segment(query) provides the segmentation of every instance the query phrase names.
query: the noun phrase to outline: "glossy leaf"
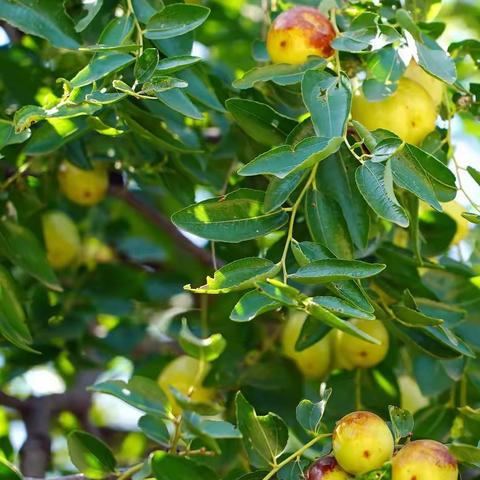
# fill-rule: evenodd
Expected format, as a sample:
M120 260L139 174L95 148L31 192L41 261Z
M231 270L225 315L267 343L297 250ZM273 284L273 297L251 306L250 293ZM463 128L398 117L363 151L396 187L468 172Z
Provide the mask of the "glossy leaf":
M115 471L116 465L116 461L113 454L104 442L85 432L79 431L73 431L68 437L68 449L71 460L78 470L91 479L102 479Z
M30 130L26 129L19 133L16 133L14 124L8 121L4 120L0 120L0 150L5 147L11 145L15 144L22 143L28 139L31 134Z
M408 437L413 433L414 421L412 414L406 410L390 405L389 408L389 414L393 431L394 433L395 443L397 443L401 438Z
M320 395L321 399L319 402L313 403L312 401L305 399L300 402L296 409L296 416L297 420L303 428L314 433L319 433L321 428L321 421L326 407L332 391L331 389L322 388Z
M157 480L184 480L188 479L203 480L215 480L219 478L211 469L206 466L196 463L192 460L165 452L161 451L155 451L150 460L152 472L154 476Z
M279 209L289 198L305 177L309 170L300 170L290 174L283 178L273 177L270 182L265 192L264 207L264 212L267 213Z
M286 446L288 438L288 430L282 419L273 413L263 416L258 416L253 408L244 397L241 392L238 392L235 399L236 409L236 414L238 427L243 437L243 443L248 455L251 464L257 468L268 467L281 455Z
M219 199L207 200L190 206L174 214L171 219L178 227L201 237L217 241L231 242L235 243L259 237L276 230L286 223L288 216L286 212L280 211L263 214L263 192L247 189L239 189Z
M146 436L155 442L167 448L170 444L170 434L164 420L157 416L148 414L141 417L138 422L138 426Z
M230 319L236 322L245 322L250 321L261 314L278 308L282 304L255 290L248 292L242 296L233 309L230 315Z
M157 48L146 48L143 52L137 59L135 64L134 71L134 75L138 83L143 83L147 81L151 78L157 67L159 62L159 54Z
M357 308L349 302L340 298L331 296L317 296L313 297L313 301L318 304L322 306L332 312L340 316L351 318L356 318L363 319L372 320L376 317L372 314Z
M168 74L183 70L183 69L188 68L201 61L201 58L189 55L181 55L179 56L173 56L161 59L156 67L157 71L163 74Z
M220 333L213 334L206 338L200 338L194 335L192 331L188 327L185 319L182 323L182 327L179 336L179 343L182 349L190 356L203 360L207 362L211 362L218 358L224 350L227 344L225 339Z
M207 281L204 286L197 288L193 288L189 285L183 287L187 290L197 293L215 294L248 289L254 287L256 282L270 277L274 277L280 270L280 266L267 259L255 257L247 257L230 263L222 267L214 273L214 277L207 277Z
M204 23L210 13L210 9L199 5L178 4L168 5L149 20L144 34L147 39L156 40L166 39L179 36L187 33L197 28Z

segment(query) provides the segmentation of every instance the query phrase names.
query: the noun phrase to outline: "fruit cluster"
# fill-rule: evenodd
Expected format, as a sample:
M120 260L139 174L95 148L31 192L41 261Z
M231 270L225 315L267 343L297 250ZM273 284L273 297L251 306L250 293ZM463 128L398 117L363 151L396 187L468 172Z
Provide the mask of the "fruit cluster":
M76 225L67 214L59 210L52 210L45 213L42 217L42 224L44 240L47 253L47 258L51 266L56 269L62 269L77 263L84 263L89 269L97 264L111 261L114 255L111 249L95 237L88 237L82 242ZM67 161L63 161L58 170L58 180L61 192L72 202L82 206L92 206L100 202L104 197L108 188L108 171L102 166L96 163L92 170L83 170Z
M409 442L395 452L395 448L393 436L387 424L378 416L373 413L365 411L359 411L348 414L336 424L333 434L332 443L332 454L317 460L309 467L306 473L306 480L344 480L380 469L391 463L391 480L456 480L458 476L458 466L456 460L445 445L432 440L420 440Z

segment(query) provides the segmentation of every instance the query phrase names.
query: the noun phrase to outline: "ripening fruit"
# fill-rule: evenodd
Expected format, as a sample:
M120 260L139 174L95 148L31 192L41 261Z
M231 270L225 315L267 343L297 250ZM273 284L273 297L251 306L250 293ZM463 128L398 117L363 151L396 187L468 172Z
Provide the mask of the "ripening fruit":
M336 369L348 370L352 370L356 367L346 358L342 351L341 339L342 337L340 330L334 329L331 333L331 346L333 353L332 367Z
M352 103L352 118L358 121L370 130L385 129L394 133L407 143L414 144L420 144L427 135L434 130L437 113L435 104L425 89L414 81L406 78L401 78L398 83L398 88L394 93L385 99L378 101L369 101L359 89L354 96Z
M60 211L48 211L42 217L42 223L43 235L47 253L47 259L52 268L57 269L65 268L73 263L77 258L80 252L81 246L81 242L77 228L75 224L68 215Z
M334 456L341 467L347 472L353 475L359 475L380 467L393 456L394 444L394 440L391 432L386 423L378 416L373 413L365 411L358 411L349 414L342 418L336 425L334 430L332 439Z
M273 63L300 64L304 63L311 55L319 56L325 58L331 56L333 52L330 43L336 35L332 25L329 20L316 9L312 7L302 6L297 6L278 15L273 22L269 30L266 44L268 52Z
M435 107L438 107L442 103L445 90L445 84L441 81L426 72L413 60L412 60L408 66L403 76L414 81L423 87L433 100Z
M361 339L348 334L339 330L335 351L336 355L345 364L355 368L369 368L374 366L381 362L388 353L389 343L389 338L387 330L381 321L377 320L370 320L352 319L351 323L364 332L381 342L378 346Z
M458 476L458 468L457 461L449 451L447 447L440 443L432 440L418 440L406 444L395 456L392 461L392 480L457 480Z
M336 460L333 456L326 456L315 461L309 468L306 473L306 480L348 480L348 476L346 472L339 466Z
M422 393L416 381L411 377L407 375L401 375L398 379L401 401L401 408L405 409L414 414L419 410L425 407L429 404L429 400Z
M297 311L291 314L285 325L282 336L282 345L283 353L294 361L299 369L306 378L319 379L325 376L328 371L330 364L330 341L326 336L318 342L302 351L295 351L295 344L300 334L304 322L306 318L305 314Z
M98 264L112 262L115 258L115 254L111 247L104 243L96 237L90 236L85 238L82 245L81 258L82 263L86 265L89 270L93 270Z
M190 387L194 387L193 393L190 397L193 401L207 403L211 402L214 396L214 390L209 388L203 387L202 384L210 369L210 364L204 364L203 372L199 375L200 362L196 359L185 355L176 358L169 363L162 371L158 379L158 383L169 399L172 406L173 413L177 415L181 412L181 408L177 404L169 387L173 387L185 395L189 393Z
M63 161L59 167L58 172L58 179L61 190L66 197L73 202L85 206L91 206L100 202L104 197L107 191L109 183L107 170L102 164L95 164L92 170L84 170L79 168L67 161Z
M461 214L467 210L462 205L455 201L453 201L446 203L442 204L443 209L444 213L450 216L455 221L457 226L455 235L451 243L454 245L459 243L469 234L470 228L470 224Z

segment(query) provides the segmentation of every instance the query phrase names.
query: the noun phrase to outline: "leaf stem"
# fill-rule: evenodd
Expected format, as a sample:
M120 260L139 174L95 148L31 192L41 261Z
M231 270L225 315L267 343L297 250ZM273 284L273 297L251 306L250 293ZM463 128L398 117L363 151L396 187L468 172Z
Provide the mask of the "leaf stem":
M125 480L129 479L133 475L142 469L144 465L143 461L142 463L137 464L129 468L120 475L117 479L118 480Z
M137 40L140 48L139 51L140 56L143 52L143 32L140 24L135 14L135 12L132 4L132 0L127 0L128 13L132 15L137 34Z
M363 372L361 368L357 368L355 375L355 406L356 410L363 410L362 393L361 387L362 385L362 380Z
M314 180L317 172L318 164L316 164L312 169L310 173L309 177L303 188L295 202L291 208L291 213L288 230L287 237L282 255L280 262L282 266L283 274L283 280L286 284L288 274L286 268L286 259L293 235L293 230L295 222L296 215L299 207L308 189Z
M274 477L279 470L292 461L301 456L304 452L310 448L316 443L322 439L331 436L331 434L324 434L317 436L304 445L285 459L281 462L276 465L266 476L264 476L262 480L268 480Z

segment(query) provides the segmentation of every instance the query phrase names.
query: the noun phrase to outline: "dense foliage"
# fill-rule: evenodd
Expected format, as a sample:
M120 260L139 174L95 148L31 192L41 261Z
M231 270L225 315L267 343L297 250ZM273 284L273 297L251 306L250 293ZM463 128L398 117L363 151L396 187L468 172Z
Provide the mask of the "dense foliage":
M0 19L10 41L0 48L0 339L0 477L5 480L80 473L91 479L227 480L351 478L404 480L407 453L420 444L430 456L414 470L432 480L457 479L456 461L465 478L475 478L480 467L480 273L479 268L480 166L467 164L457 153L458 130L478 145L480 41L472 38L445 44L446 22L479 31L480 11L474 1L443 5L435 0L306 0L295 2L248 0L163 1L159 0L0 0ZM340 434L347 413L369 410L374 430L353 430L381 453L360 452ZM66 387L40 396L28 386L28 374L44 371ZM307 15L285 34L285 11ZM313 43L304 22L316 22L326 33ZM19 452L12 432L20 419L27 432ZM310 9L290 10L297 3L307 4ZM427 471L441 453L444 462ZM105 408L107 395L118 400Z

